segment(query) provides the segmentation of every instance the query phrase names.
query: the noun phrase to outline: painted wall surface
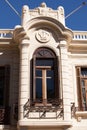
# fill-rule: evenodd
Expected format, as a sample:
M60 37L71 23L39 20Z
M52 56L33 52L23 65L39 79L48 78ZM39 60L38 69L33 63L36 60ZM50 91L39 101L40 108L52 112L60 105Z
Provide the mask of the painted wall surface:
M12 37L10 38L0 35L0 66L10 65L10 82L9 105L11 108L11 123L12 124L5 128L4 129L4 125L0 125L0 129L2 130L6 129L10 130L17 130L15 129L24 130L57 130L87 130L87 111L75 111L76 106L77 108L78 106L77 84L76 82L76 72L75 67L78 66L87 66L87 32L82 32L78 31L76 32L69 29L65 26L64 13L64 9L60 6L55 12L54 10L47 7L45 3L42 3L41 6L35 9L31 10L27 6L23 6L22 19L22 25L17 25L12 31ZM39 48L43 48L41 47L51 49L56 55L58 62L59 67L60 91L60 99L62 99L63 103L60 107L63 111L61 116L55 116L60 112L60 108L58 111L50 111L46 113L47 118L39 118L40 114L38 111L29 111L29 103L27 108L25 110L24 107L25 105L31 97L31 87L33 87L31 83L32 74L30 70L34 67L30 65L33 58L34 52ZM18 104L18 113L14 113L14 109L16 104ZM3 29L0 33L1 34L7 33ZM18 114L18 119L15 119L14 114ZM71 110L72 106L73 102L74 106L71 112ZM52 116L57 118L53 119L51 118ZM36 119L34 118L37 117Z

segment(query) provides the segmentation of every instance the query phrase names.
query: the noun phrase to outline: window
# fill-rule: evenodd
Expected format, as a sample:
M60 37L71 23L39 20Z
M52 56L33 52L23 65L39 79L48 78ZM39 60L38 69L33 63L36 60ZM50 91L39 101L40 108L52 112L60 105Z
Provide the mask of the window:
M1 66L0 69L0 107L4 107L8 106L9 98L9 86L10 72L10 67L8 66Z
M78 95L78 97L79 109L83 111L87 110L87 67L76 67L77 79Z
M58 69L57 58L54 52L51 50L47 48L40 48L36 50L33 57L33 89L33 93L32 97L35 102L45 104L43 105L49 104L50 101L54 99L59 98L59 90L58 83L59 85L58 73Z
M9 99L9 89L10 83L9 85L10 81L9 83L10 79L10 66L8 65L4 66L0 66L0 124L5 124L6 125L10 124L10 114Z

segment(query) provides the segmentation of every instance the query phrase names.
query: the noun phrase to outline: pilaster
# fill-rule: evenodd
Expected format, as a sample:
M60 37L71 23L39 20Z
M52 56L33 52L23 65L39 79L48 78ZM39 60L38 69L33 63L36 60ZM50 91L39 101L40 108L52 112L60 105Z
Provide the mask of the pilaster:
M29 8L27 5L24 5L22 9L22 24L23 28L28 21L29 19L30 21Z
M62 87L62 94L63 100L64 114L64 120L70 121L69 120L71 119L71 115L70 100L70 90L69 86L70 88L69 84L69 80L68 65L68 60L67 49L67 45L66 41L61 41L59 45L60 49L60 56L61 68L60 66L61 70L61 86L59 87Z
M29 91L30 93L29 88L29 65L28 56L29 52L28 54L29 48L29 40L23 39L25 40L22 40L19 46L20 50L20 73L19 82L20 80L19 89L19 119L23 119L23 107L24 105L27 101L29 97Z
M29 66L30 64L28 60L29 58L28 56L29 52L28 54L29 48L29 36L27 34L25 29L23 28L25 27L20 26L16 26L14 31L13 34L14 41L19 45L20 53L20 62L19 66L20 70L19 77L19 102L18 106L19 110L19 120L22 120L23 118L23 108L24 104L28 101L30 91L29 90L29 82L30 84L29 77L29 71L30 73L29 68Z

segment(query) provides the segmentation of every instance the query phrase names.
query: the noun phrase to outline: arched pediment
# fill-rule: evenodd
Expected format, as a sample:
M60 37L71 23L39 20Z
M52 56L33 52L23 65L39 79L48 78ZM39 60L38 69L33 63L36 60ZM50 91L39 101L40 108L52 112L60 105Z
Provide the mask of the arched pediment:
M50 17L44 16L39 16L41 17L37 17L32 19L28 21L24 27L24 29L28 31L32 29L36 30L43 29L44 31L44 29L48 30L52 32L54 32L55 36L56 36L56 40L60 41L63 40L67 40L65 41L70 42L72 39L73 34L71 30L67 28L61 23L57 20Z

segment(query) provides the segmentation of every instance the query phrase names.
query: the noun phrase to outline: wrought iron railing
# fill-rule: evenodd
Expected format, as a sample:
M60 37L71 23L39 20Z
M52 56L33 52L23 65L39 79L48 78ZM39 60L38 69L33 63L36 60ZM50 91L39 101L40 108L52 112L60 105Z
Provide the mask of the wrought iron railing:
M71 103L71 118L75 117L73 118L75 118L76 112L80 112L85 113L83 112L87 111L87 107L75 107L75 103Z
M29 118L33 119L37 118L36 119L38 118L41 119L45 119L49 118L47 119L58 118L63 118L63 104L61 99L56 99L42 100L44 101L40 100L34 100L34 101L29 99L26 103L23 108L24 110L24 118L26 118L31 119Z
M5 124L6 125L10 124L10 107L0 107L0 124Z
M76 107L75 108L75 103L71 103L71 118L75 117Z

